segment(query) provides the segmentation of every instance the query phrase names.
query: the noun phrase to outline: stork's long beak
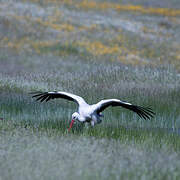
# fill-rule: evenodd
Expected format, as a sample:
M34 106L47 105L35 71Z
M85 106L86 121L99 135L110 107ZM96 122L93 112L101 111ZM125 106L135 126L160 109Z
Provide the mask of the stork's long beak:
M72 119L71 124L70 122L70 126L68 130L69 131L70 131L75 121L75 120Z

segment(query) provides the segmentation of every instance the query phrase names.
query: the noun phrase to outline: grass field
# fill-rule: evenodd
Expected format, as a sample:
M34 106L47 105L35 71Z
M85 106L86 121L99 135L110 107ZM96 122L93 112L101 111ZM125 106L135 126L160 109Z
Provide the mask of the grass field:
M143 0L137 1L109 1L65 0L61 1L53 0L24 0L10 1L0 0L0 144L0 180L13 179L39 179L63 179L67 180L74 179L149 179L180 179L180 68L180 3L176 0L171 1L165 0L159 2L152 0L147 2ZM35 102L29 93L35 91L58 90L67 91L82 96L91 104L95 103L104 98L116 98L139 105L152 108L157 115L151 120L143 120L133 113L121 108L110 108L104 111L103 122L94 128L86 128L82 125L77 123L69 134L67 130L71 119L71 114L77 110L76 105L59 99L44 103Z

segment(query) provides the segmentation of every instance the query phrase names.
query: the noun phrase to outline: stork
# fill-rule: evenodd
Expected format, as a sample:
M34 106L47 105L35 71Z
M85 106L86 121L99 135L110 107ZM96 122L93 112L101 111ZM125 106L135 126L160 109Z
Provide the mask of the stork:
M148 119L152 118L155 114L152 110L151 108L143 107L131 104L132 103L125 102L118 99L108 99L102 100L95 104L90 105L86 103L86 101L81 97L71 93L60 91L54 91L50 92L34 92L32 98L36 98L36 100L42 102L46 101L46 102L52 99L58 98L62 98L71 101L75 102L78 106L78 111L73 113L72 116L72 120L70 124L69 130L71 129L75 121L86 123L84 122L90 123L91 126L94 127L94 125L101 123L101 117L103 117L102 112L108 107L113 106L120 106L130 110L138 114L140 118L147 119Z

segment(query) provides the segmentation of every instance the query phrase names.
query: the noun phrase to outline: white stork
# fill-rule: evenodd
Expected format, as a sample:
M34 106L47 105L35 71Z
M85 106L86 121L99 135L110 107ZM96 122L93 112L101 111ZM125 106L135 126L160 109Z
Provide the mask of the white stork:
M148 119L152 118L155 114L152 110L151 108L146 108L139 106L133 105L129 103L122 101L118 99L110 99L102 100L96 104L91 105L87 104L83 98L79 96L69 93L61 91L55 91L51 92L34 92L32 97L41 102L46 101L46 102L50 100L50 99L61 98L76 102L78 105L78 111L73 113L72 115L72 119L69 130L72 128L74 122L77 121L84 123L86 122L90 123L92 127L96 124L101 123L102 120L99 118L103 117L102 112L103 111L108 107L113 106L121 106L132 111L137 113L141 118Z

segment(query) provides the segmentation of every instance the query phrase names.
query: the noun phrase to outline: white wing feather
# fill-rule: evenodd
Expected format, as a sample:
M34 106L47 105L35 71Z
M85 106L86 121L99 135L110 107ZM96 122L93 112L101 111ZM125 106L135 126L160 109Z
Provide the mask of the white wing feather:
M42 101L40 102L46 101L46 102L50 100L51 99L57 98L61 98L76 102L76 103L80 105L83 104L87 104L83 98L74 94L61 91L53 91L49 92L36 92L31 94L35 94L31 97L36 98L37 101Z

